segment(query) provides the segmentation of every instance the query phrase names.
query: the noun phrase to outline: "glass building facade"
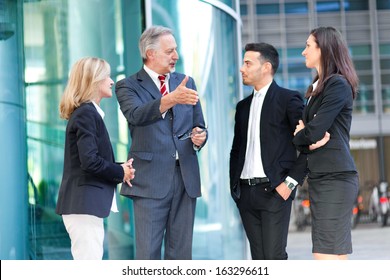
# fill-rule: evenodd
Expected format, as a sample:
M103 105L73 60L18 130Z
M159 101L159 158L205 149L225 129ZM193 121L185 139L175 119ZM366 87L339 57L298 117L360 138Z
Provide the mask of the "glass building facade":
M230 196L228 180L228 162L232 138L235 104L243 96L239 72L241 56L239 1L155 0L0 0L0 81L2 88L0 95L0 126L2 133L0 144L1 161L0 178L0 259L71 259L70 241L60 216L55 214L57 195L62 176L64 144L66 121L59 119L58 104L66 83L69 70L75 61L84 56L96 56L107 60L111 66L111 77L117 81L139 70L142 64L138 48L138 39L143 30L150 25L163 25L173 29L178 44L179 60L177 71L190 75L195 79L209 130L209 138L206 146L199 154L201 168L202 196L197 203L194 233L193 259L241 259L246 257L246 243L236 208ZM112 213L105 221L106 233L104 259L134 259L134 232L131 200L118 196L119 213ZM103 101L101 105L106 115L105 119L117 161L126 161L130 140L127 125L114 96Z
M346 39L360 80L360 88L357 98L354 103L353 120L351 132L351 149L360 174L360 189L363 194L370 193L374 184L380 181L390 181L390 24L390 0L283 0L279 1L269 0L240 0L240 6L241 16L243 24L242 33L242 45L254 41L263 41L273 44L279 51L281 55L281 65L276 78L283 86L299 90L303 96L313 77L311 71L305 67L304 60L302 53L310 30L318 26L333 26L341 31ZM367 196L364 196L366 207L368 203Z

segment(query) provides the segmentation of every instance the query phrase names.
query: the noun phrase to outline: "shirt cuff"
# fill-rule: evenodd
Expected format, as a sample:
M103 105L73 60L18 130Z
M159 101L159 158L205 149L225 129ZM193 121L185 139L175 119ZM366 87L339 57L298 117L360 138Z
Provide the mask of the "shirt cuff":
M294 186L297 186L298 184L298 182L294 179L289 176L287 176L285 180L287 180L289 182L294 184Z

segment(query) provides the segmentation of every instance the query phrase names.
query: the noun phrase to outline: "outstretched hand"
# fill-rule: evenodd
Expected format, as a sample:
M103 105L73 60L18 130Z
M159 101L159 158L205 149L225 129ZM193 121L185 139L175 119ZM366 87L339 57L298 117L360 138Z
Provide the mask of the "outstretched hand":
M172 92L170 94L173 99L175 104L181 104L196 105L199 99L197 92L197 91L194 90L186 87L186 83L187 83L189 78L190 77L186 76L185 77L176 89Z

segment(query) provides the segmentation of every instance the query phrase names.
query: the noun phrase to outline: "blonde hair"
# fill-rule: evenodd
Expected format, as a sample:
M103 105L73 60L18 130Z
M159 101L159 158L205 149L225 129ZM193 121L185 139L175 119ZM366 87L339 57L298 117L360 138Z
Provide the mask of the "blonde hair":
M110 65L105 60L94 57L86 57L77 61L73 66L70 72L68 82L63 94L59 105L60 117L64 119L69 119L74 110L79 107L83 103L90 102L97 96L99 83L110 75Z

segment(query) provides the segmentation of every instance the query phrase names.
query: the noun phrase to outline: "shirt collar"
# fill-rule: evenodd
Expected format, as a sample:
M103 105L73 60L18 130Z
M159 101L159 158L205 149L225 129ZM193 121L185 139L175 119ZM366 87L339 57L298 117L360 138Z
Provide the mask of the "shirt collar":
M265 96L272 82L272 81L263 87L258 91L257 92L254 88L253 91L254 89L254 94L255 96L259 96L261 95Z
M93 100L92 102L100 116L101 116L103 120L105 115L105 114L103 110L101 109L99 105L97 105Z
M312 91L313 93L318 85L318 80L312 84Z
M158 85L160 82L158 78L159 75L163 75L161 74L159 74L152 70L148 67L145 65L143 65L144 70L146 71L148 75L152 78L153 81L157 82ZM163 74L169 79L169 75L170 75L168 72L167 74Z

